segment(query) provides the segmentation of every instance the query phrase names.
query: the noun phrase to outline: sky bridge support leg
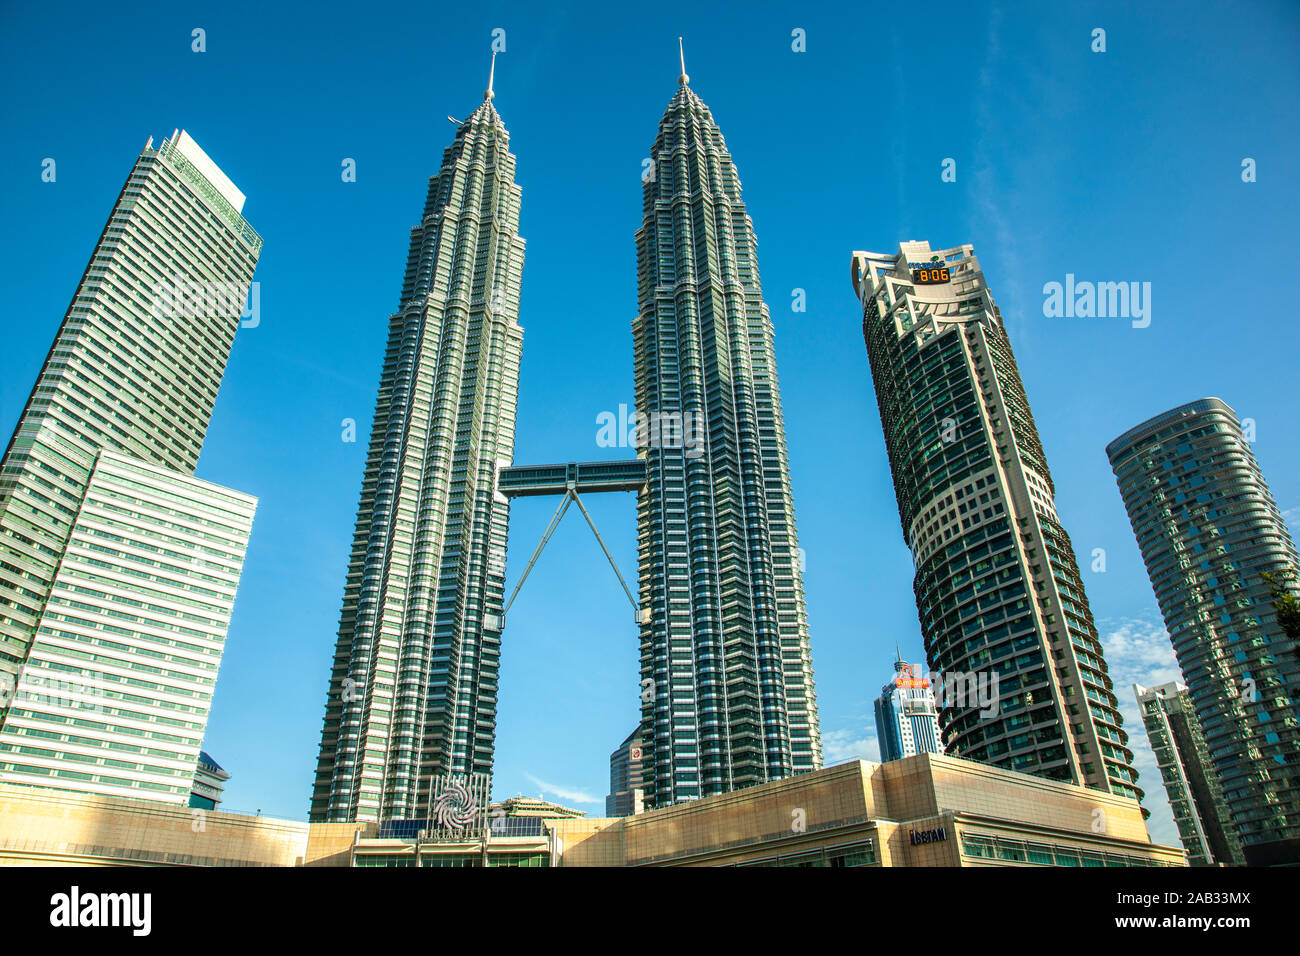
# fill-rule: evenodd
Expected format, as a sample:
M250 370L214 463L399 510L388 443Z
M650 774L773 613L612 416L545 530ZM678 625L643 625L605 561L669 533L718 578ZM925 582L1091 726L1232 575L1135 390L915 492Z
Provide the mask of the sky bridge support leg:
M503 619L513 604L524 583L534 567L546 545L550 540L571 503L576 503L585 518L631 605L639 623L640 613L637 603L596 527L594 522L578 495L574 486L570 484L510 597L502 611Z

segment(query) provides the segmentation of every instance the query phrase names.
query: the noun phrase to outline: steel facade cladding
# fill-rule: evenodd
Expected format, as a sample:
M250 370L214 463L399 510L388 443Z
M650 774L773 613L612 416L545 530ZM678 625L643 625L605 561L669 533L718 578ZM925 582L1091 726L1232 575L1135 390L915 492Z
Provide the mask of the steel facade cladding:
M315 822L427 816L431 780L446 774L492 773L508 511L508 501L495 489L498 466L510 464L513 448L522 330L517 321L525 242L518 235L520 196L507 133L488 92L483 103L460 127L438 173L430 180L423 218L413 231L399 309L391 318L330 683L311 810Z
M547 496L562 495L571 486L577 493L623 491L639 491L645 486L646 466L642 460L633 459L625 461L592 462L504 467L499 470L497 478L497 490L507 497Z
M1232 408L1216 398L1207 398L1172 409L1126 432L1106 448L1234 824L1248 862L1300 861L1300 663L1295 642L1286 636L1278 622L1264 575L1300 565L1295 546Z
M941 699L940 724L947 753L1010 769L1069 781L1131 797L1139 796L1131 753L1069 539L1056 517L1051 477L1001 318L970 245L934 252L926 242L906 242L896 254L854 253L852 279L863 308L863 329L905 539L916 563L914 586L929 667L945 674L997 674L996 700ZM951 284L916 286L910 269L939 262L951 272Z
M639 314L633 325L638 412L680 415L704 436L703 449L654 444L644 450L648 486L638 501L640 607L650 613L641 626L641 677L652 692L643 695L642 715L647 805L660 807L813 770L821 765L820 737L770 315L762 297L753 232L732 158L707 106L689 88L686 75L662 118L643 185L644 222L636 234Z

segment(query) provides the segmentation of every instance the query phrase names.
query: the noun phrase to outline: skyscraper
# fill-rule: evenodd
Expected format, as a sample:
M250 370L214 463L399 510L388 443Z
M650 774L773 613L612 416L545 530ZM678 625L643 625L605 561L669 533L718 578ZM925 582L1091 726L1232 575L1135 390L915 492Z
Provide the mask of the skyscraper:
M639 725L610 756L610 792L606 799L606 817L631 816L644 810L643 767L643 750Z
M1057 517L1051 476L1002 320L970 244L933 252L926 241L903 242L896 254L852 253L852 280L863 309L863 330L905 539L915 563L914 589L929 667L943 675L945 693L939 719L947 754L1140 798L1120 713L1070 541ZM971 675L997 679L995 701L948 693L948 686Z
M1205 398L1160 414L1117 437L1106 449L1247 862L1253 864L1300 861L1300 670L1296 645L1280 627L1264 575L1300 565L1296 549L1233 410L1217 398Z
M12 781L185 802L195 770L256 503L254 498L192 477L263 241L241 215L245 197L186 133L179 130L155 149L147 142L114 206L0 465L0 677L11 700L0 699L0 775Z
M1151 688L1133 686L1142 717L1169 800L1181 841L1188 854L1189 865L1240 864L1244 862L1239 841L1229 815L1216 772L1212 764L1186 687L1175 682Z
M519 235L520 189L514 182L515 164L490 81L482 103L460 126L429 186L422 219L413 229L398 309L391 317L331 676L311 809L312 821L416 818L427 814L433 780L455 775L492 773L508 513L508 501L494 490L497 466L512 461L522 330L517 320L525 241Z
M679 418L695 441L647 443L647 488L638 501L640 606L649 616L641 625L642 715L647 805L658 807L762 783L820 767L821 748L771 319L762 295L752 223L747 213L735 164L708 108L690 87L683 63L678 90L662 117L643 181L643 224L636 234L638 270L638 318L633 322L637 412Z
M920 675L917 668L903 660L900 653L894 664L895 675L883 687L874 705L876 727L882 763L922 753L943 753L939 732L935 694L928 678Z

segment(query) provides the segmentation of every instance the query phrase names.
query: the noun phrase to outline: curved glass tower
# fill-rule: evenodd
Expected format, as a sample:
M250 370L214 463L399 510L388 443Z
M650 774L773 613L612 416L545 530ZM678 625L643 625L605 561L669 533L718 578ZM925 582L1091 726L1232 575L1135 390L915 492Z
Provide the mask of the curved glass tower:
M1217 398L1207 398L1171 410L1142 423L1111 442L1106 448L1169 633L1247 864L1300 863L1300 665L1296 645L1280 627L1264 575L1300 565L1292 539L1232 409Z
M398 312L392 315L363 484L330 685L311 810L313 822L427 817L431 783L447 774L491 774L509 503L495 491L496 468L512 459L522 331L517 319L525 241L518 234L520 195L506 129L493 106L491 82L482 104L462 123L429 187L422 220L413 228Z
M915 562L914 588L929 666L943 675L940 722L947 754L1140 799L1132 756L1070 541L1057 517L1051 476L1001 317L970 244L936 252L924 241L902 243L897 254L853 253L852 279L863 308L863 330L905 537ZM975 686L995 693L970 693Z
M820 738L770 314L762 298L753 228L743 201L738 173L710 111L690 88L683 68L680 84L661 121L643 184L644 222L637 233L638 317L634 324L637 411L681 421L688 441L646 441L647 486L638 503L641 623L642 736L647 807L664 806L817 769L821 765Z

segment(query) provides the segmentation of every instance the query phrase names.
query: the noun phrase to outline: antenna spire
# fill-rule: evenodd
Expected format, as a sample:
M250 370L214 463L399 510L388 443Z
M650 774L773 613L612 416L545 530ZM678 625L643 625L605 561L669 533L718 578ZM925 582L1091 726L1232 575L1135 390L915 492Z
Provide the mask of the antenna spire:
M681 72L678 78L679 84L684 86L689 84L690 78L686 71L684 60L684 50L682 38L679 35L679 53L681 68Z
M492 54L491 61L488 87L484 93L484 99L487 101L494 99L494 95L493 86L494 82L495 50Z

